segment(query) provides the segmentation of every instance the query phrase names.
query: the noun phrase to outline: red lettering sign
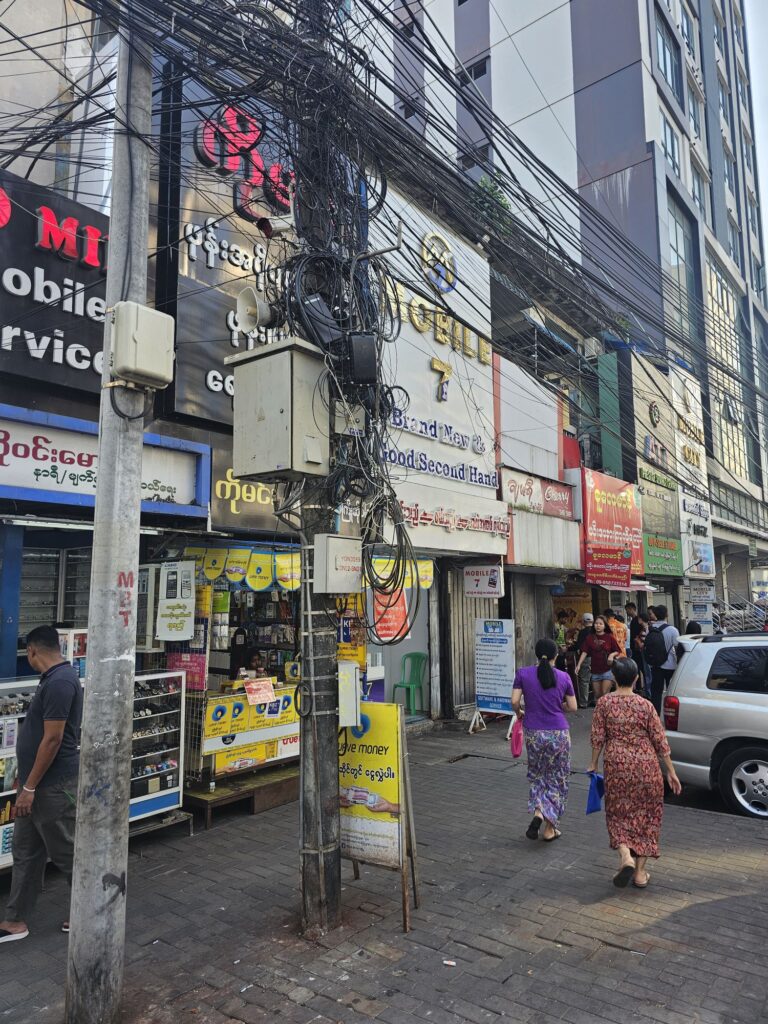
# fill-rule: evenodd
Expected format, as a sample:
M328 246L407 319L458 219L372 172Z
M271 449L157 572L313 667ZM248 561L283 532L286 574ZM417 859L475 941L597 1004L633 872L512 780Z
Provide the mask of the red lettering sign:
M256 205L263 197L278 214L286 214L290 209L290 190L294 177L294 173L279 162L266 166L257 146L263 135L263 129L255 117L239 108L229 106L214 118L206 119L198 128L195 135L195 151L200 161L224 176L239 175L234 184L234 206L236 211L247 220L258 222L264 214Z
M615 549L631 548L632 556L631 571L637 574L643 574L644 562L641 507L638 493L635 485L586 468L583 474L584 531L586 544Z
M77 218L70 216L59 222L56 213L49 206L40 206L37 210L37 235L35 243L37 248L54 252L63 259L75 261L79 259L80 263L88 267L106 269L106 262L103 251L107 239L99 229L91 225L81 225Z
M632 564L632 553L630 548L615 548L597 545L586 544L585 579L587 584L607 587L611 589L628 590L630 585Z

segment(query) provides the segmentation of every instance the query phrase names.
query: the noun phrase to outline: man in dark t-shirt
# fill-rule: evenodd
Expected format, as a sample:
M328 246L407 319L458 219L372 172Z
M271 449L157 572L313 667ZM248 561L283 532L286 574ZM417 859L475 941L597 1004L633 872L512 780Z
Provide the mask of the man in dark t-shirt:
M0 943L26 938L29 933L25 919L35 906L46 861L50 859L67 877L71 879L75 825L75 802L79 764L79 738L82 710L82 689L77 675L71 664L62 658L57 631L51 626L39 626L27 636L27 658L33 669L41 673L40 681L28 709L17 739L17 790L13 839L13 873L5 920L0 922ZM66 921L62 930L69 931Z

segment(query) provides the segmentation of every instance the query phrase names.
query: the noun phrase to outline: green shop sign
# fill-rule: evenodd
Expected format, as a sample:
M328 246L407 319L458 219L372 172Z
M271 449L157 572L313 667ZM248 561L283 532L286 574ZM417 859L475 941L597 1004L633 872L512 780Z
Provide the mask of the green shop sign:
M680 540L654 534L643 533L643 539L645 570L645 575L669 576L678 577L683 575L682 545Z

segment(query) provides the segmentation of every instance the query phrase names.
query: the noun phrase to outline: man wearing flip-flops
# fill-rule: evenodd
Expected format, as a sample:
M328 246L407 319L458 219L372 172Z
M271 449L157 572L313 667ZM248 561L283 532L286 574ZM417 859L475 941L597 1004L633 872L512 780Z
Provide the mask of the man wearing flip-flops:
M82 688L73 666L62 658L57 630L51 626L39 626L27 635L27 656L30 666L42 675L17 739L17 789L13 843L13 873L5 920L0 921L0 943L25 939L29 933L26 918L31 913L40 891L48 858L71 880L75 826L75 803L79 765L78 745L82 710ZM69 927L66 921L61 929L68 933Z

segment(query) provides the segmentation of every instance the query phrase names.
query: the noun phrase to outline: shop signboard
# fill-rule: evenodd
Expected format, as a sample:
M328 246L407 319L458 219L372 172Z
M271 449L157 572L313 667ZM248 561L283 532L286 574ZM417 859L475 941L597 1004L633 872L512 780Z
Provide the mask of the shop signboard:
M87 207L5 171L0 171L0 299L3 313L0 328L0 378L22 378L57 389L70 389L98 394L101 389L102 356L105 312L106 246L109 219Z
M493 404L493 355L490 343L490 281L487 261L456 233L391 189L386 196L387 212L371 224L371 245L392 246L392 226L400 217L423 242L419 256L420 281L414 283L413 257L405 250L392 253L393 300L399 307L401 324L397 338L383 348L382 373L406 391L409 400L393 403L382 455L403 510L413 545L418 549L504 555L508 533L508 507L497 499L499 476L496 464ZM493 522L506 523L502 535Z
M380 642L395 642L408 639L410 635L409 610L405 592L403 588L391 593L383 593L378 590L374 591L374 626L376 637Z
M193 639L194 633L195 605L195 561L175 561L162 563L160 573L160 582L155 634L156 639L164 641L187 641Z
M365 624L365 596L361 594L351 594L342 598L343 606L338 613L337 642L337 661L353 661L364 671L367 666L367 636Z
M300 739L297 731L297 734L264 742L235 747L216 753L214 757L214 771L217 776L258 768L268 764L298 757L300 750Z
M663 536L680 537L680 512L677 482L668 474L641 459L638 459L638 487L641 497L643 532L649 534L658 534Z
M677 367L671 367L670 378L672 385L675 427L676 469L683 482L679 489L680 516L685 576L713 580L716 574L709 494L703 413L700 386L693 376Z
M511 697L515 671L515 640L514 621L510 619L499 620L478 618L475 621L475 671L476 701L478 710L512 715Z
M505 468L501 470L502 478L502 491L504 498L511 508L569 520L573 519L574 506L573 501L573 487L566 483L544 479L540 477Z
M768 602L768 569L764 568L753 568L751 571L751 580L752 600L762 603Z
M243 747L299 735L299 720L294 699L295 686L278 686L277 679L273 678L275 701L250 705L245 694L219 695L209 697L205 702L202 750L203 754L216 754Z
M648 576L666 576L679 577L683 575L682 547L680 539L644 534L643 538L645 563L645 571Z
M601 586L618 590L628 590L631 578L632 552L630 548L617 548L587 543L585 547L585 579L588 584Z
M361 714L361 725L348 731L347 739L339 756L339 781L342 857L392 868L401 868L405 859L405 803L402 740L402 707L398 704L366 703Z
M642 575L644 571L642 513L639 493L635 485L590 469L583 469L584 530L586 542L603 547L622 550L629 548L632 553L631 572L636 575Z
M85 506L94 506L98 471L98 424L4 405L0 405L0 497L21 500ZM142 464L142 511L185 516L207 517L210 480L210 450L207 446L152 434L145 434Z
M702 603L714 603L716 600L716 592L714 582L702 581L692 579L688 581L688 588L691 601ZM768 591L768 578L766 578L766 588Z
M504 596L504 574L499 564L493 565L473 565L464 567L464 592L467 597L487 598L485 597L499 598Z
M231 443L225 447L214 447L212 451L211 516L211 526L216 529L289 533L288 527L276 520L273 510L273 489L263 483L239 479L234 476L232 466L232 452Z

